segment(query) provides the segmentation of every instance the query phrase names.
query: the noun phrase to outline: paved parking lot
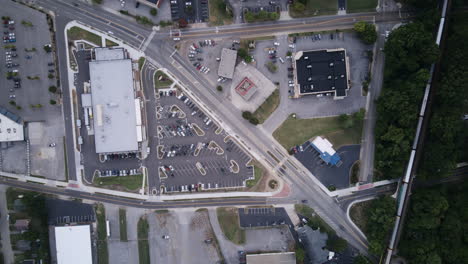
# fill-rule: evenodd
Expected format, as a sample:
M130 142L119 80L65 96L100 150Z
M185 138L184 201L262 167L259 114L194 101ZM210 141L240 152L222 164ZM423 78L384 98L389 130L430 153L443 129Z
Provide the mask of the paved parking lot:
M149 236L150 242L150 247L151 263L216 263L221 259L213 242L214 235L207 212L203 211L194 212L193 210L179 210L176 212L172 211L169 213L158 214L152 213L148 216L148 220L150 227L150 232ZM168 235L170 239L163 239L163 235ZM204 242L210 238L211 242Z
M253 168L246 165L250 160L250 156L245 153L231 140L225 140L227 135L212 121L203 112L195 103L173 88L169 89L159 90L156 109L157 113L155 121L159 131L149 131L150 135L157 137L158 145L163 148L164 154L156 149L152 150L147 160L158 161L147 163L151 177L157 177L157 181L151 180L158 186L150 186L152 194L162 189L165 193L197 191L201 189L208 190L245 187L245 180L253 178ZM236 165L232 166L234 161Z
M33 122L38 124L40 135L43 140L37 141L31 140L30 153L32 159L29 172L34 175L38 175L53 179L65 180L64 155L64 148L63 141L65 134L59 94L50 93L48 90L50 85L56 85L54 61L52 53L48 53L43 49L44 45L52 43L45 14L26 7L12 1L5 1L0 12L1 16L8 16L15 22L6 27L2 26L4 39L14 32L16 42L2 43L13 45L4 47L1 51L0 81L0 105L21 117L29 127ZM10 70L15 76L10 81L5 78ZM16 166L17 164L10 166L5 159L2 167ZM55 105L51 105L51 100L56 101ZM20 144L16 144L21 149L25 148ZM24 164L27 172L28 165ZM55 147L48 147L51 143ZM53 78L48 78L51 73ZM30 133L34 129L29 129Z
M264 227L280 225L294 226L291 221L285 209L283 208L266 207L264 208L240 208L238 209L240 221L240 226L244 228Z
M319 156L319 153L307 142L302 145L304 151L302 152L298 151L294 156L317 178L326 186L335 186L337 189L350 187L350 170L353 164L359 159L360 151L360 145L353 145L340 147L337 151L341 159L342 163L339 167L327 165Z
M181 19L185 19L188 23L199 23L208 21L209 15L208 4L208 0L170 0L171 11L172 19L173 21L177 21Z

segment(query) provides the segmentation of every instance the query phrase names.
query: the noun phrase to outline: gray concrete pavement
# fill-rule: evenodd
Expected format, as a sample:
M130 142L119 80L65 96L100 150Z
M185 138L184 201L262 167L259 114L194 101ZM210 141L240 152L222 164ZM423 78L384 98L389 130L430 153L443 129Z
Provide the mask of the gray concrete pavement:
M10 230L9 226L8 213L6 197L6 190L8 187L4 185L0 185L0 228L1 242L2 246L1 250L3 254L4 262L7 264L13 263L14 259L14 254L11 246L10 239Z

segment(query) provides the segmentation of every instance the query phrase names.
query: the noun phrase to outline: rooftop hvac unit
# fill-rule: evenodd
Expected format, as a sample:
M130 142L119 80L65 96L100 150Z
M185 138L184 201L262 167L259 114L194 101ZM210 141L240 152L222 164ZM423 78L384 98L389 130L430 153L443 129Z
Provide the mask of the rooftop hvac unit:
M311 81L313 79L310 77L306 80Z
M329 74L328 79L331 80L332 78L331 74L330 76Z
M333 61L332 63L329 64L330 67L333 67L334 65Z
M342 78L344 78L344 75L339 76Z
M308 60L308 56L307 56L303 58L306 60Z
M332 86L331 89L334 90L335 90L335 86Z
M307 68L312 68L312 65L307 65Z

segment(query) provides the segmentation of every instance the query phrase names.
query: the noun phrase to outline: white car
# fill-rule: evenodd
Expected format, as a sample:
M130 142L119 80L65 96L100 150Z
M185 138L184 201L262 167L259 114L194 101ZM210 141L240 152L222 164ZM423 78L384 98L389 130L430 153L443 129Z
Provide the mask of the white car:
M163 235L162 238L166 240L168 240L170 238L169 235Z
M112 31L108 31L108 35L109 34L113 35L114 33Z
M291 44L290 43L289 48L294 49L295 48L295 44Z
M280 43L278 42L274 42L274 46L280 46Z
M180 37L174 37L173 40L176 41L180 41Z

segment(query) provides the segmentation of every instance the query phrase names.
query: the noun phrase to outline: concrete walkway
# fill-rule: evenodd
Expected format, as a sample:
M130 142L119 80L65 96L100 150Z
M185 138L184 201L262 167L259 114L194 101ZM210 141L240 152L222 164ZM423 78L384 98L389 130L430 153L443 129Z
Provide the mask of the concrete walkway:
M8 213L6 196L6 192L7 186L3 185L0 185L0 231L2 243L2 250L4 258L5 264L9 264L13 263L14 259L14 254L11 247L10 237L9 222L7 218L8 217Z

